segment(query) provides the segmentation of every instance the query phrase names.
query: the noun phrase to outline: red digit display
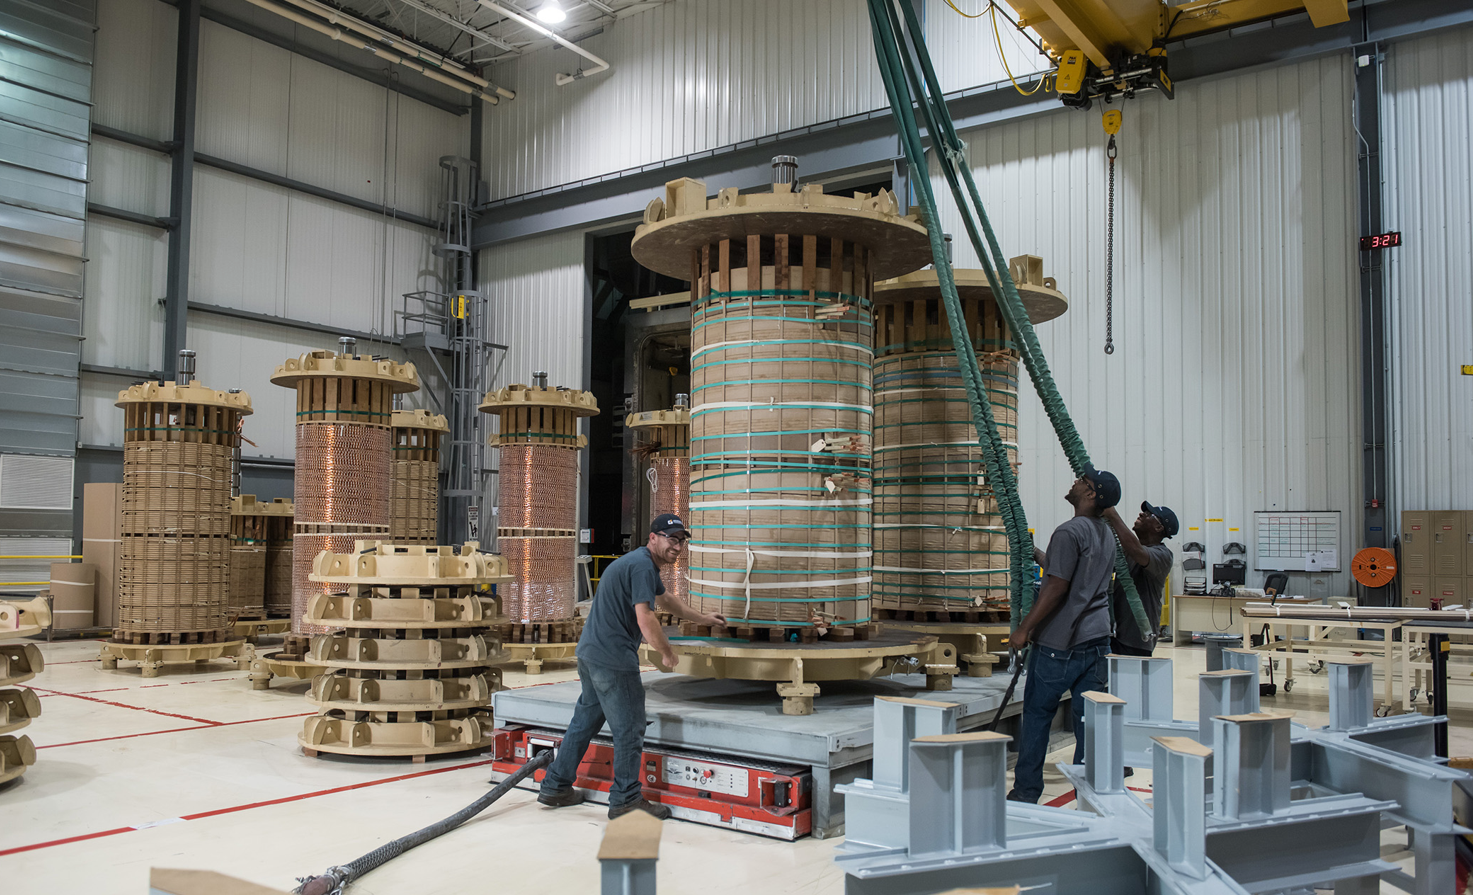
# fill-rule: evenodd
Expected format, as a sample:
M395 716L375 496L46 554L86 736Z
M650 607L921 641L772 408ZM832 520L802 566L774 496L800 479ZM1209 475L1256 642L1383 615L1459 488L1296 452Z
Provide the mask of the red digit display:
M1385 233L1360 237L1360 247L1362 251L1401 246L1401 234L1398 230Z

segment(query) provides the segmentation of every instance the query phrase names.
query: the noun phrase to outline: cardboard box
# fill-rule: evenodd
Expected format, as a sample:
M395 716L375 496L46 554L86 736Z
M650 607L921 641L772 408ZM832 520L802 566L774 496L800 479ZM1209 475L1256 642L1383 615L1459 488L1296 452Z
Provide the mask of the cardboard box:
M82 550L83 562L95 566L96 575L94 623L98 626L110 627L116 624L117 589L116 583L121 549L121 523L122 483L85 483L83 493L83 529Z
M1466 575L1463 563L1466 538L1464 531L1464 513L1460 511L1439 511L1431 513L1433 534L1432 555L1432 573L1435 578L1462 578Z
M70 630L94 627L94 606L97 569L91 563L51 563L50 578L50 591L52 595L52 629L57 630Z
M1429 608L1432 591L1431 581L1425 578L1413 578L1409 577L1403 579L1401 589L1401 600L1402 606L1410 608Z
M1422 511L1402 512L1401 531L1401 573L1410 578L1424 578L1431 575L1431 553L1432 535L1430 514Z

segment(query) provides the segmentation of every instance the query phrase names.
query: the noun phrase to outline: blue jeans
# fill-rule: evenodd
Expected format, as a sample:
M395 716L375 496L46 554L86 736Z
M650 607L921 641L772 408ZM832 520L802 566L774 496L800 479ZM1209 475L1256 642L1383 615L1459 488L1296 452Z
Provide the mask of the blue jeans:
M1043 791L1042 770L1049 747L1050 729L1062 696L1070 693L1074 733L1076 741L1073 764L1083 762L1084 739L1082 694L1089 691L1105 691L1109 666L1105 658L1110 652L1109 637L1084 642L1071 650L1058 650L1034 644L1031 649L1024 698L1022 729L1015 769L1014 793L1016 798L1035 804Z
M579 661L578 668L582 689L571 722L565 733L555 759L545 774L540 791L548 794L568 789L574 785L578 766L593 737L608 723L614 744L614 783L609 795L609 806L617 806L641 798L642 750L646 722L645 711L645 693L638 670L621 671Z

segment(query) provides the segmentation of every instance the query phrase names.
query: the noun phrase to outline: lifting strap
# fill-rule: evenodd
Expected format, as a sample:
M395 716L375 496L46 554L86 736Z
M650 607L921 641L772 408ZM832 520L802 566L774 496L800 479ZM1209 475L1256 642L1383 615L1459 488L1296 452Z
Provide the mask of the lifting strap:
M925 154L915 113L918 108L936 148L936 158L955 199L966 230L1060 444L1076 476L1092 468L1089 455L1065 407L989 221L967 162L965 146L957 135L924 42L923 31L909 0L868 0L877 58L910 170L911 179L931 241L934 262L957 357L983 453L988 482L994 492L1009 540L1011 581L1011 618L1014 629L1031 606L1033 588L1024 586L1025 563L1031 561L1033 548L1015 477L991 411L959 299L951 264L946 254ZM1114 567L1136 625L1149 642L1155 639L1118 542Z

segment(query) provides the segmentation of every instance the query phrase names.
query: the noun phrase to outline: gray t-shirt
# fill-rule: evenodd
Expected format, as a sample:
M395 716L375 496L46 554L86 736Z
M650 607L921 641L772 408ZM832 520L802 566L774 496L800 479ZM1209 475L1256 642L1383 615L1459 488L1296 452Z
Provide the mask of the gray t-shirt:
M1142 601L1142 605L1150 624L1150 633L1159 631L1164 585L1174 562L1172 550L1163 543L1144 547L1150 557L1147 565L1141 566L1133 562L1129 564L1130 574ZM1117 582L1113 594L1113 610L1117 625L1115 636L1122 644L1144 650L1154 649L1155 636L1146 637L1139 631L1126 599L1123 586Z
M1052 535L1046 553L1044 575L1069 580L1070 586L1064 602L1037 630L1034 641L1041 646L1056 649L1071 649L1079 644L1110 636L1111 630L1108 594L1116 544L1108 523L1099 518L1075 516L1058 527Z
M657 596L665 591L656 566L647 548L642 546L614 561L604 571L576 650L579 661L616 670L638 671L638 649L642 636L638 626L635 607L642 602L653 607Z

